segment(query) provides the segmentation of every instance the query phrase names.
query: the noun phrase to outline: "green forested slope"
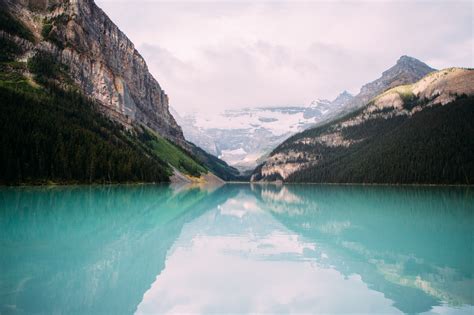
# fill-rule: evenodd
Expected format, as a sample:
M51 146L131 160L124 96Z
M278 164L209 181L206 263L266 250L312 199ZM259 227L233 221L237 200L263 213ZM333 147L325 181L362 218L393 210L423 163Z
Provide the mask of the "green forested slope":
M84 183L137 182L157 182L168 181L174 168L188 175L197 176L210 171L226 180L236 179L238 171L217 158L208 154L199 148L191 144L185 149L147 128L139 125L134 125L128 128L110 119L101 113L99 105L79 92L78 88L70 77L68 67L58 62L51 54L45 52L37 44L41 39L51 41L51 21L45 19L40 39L32 33L28 26L8 12L0 1L0 116L0 184Z
M405 116L395 117L391 119L372 120L360 125L344 129L344 137L350 139L366 139L348 147L341 147L333 148L315 145L310 149L315 152L322 153L324 157L318 164L304 169L289 176L286 181L295 182L369 183L419 183L442 184L474 184L474 97L464 97L446 105L427 108L409 118ZM290 141L280 148L300 150L297 146L293 147ZM318 128L304 132L304 136L310 136L318 133Z
M239 171L235 168L229 165L224 161L208 153L199 147L189 142L192 151L198 160L202 161L210 171L222 179L226 181L248 181L249 177L244 175L240 175Z
M4 184L55 182L81 182L85 183L98 182L147 181L166 181L170 173L167 164L157 156L150 153L146 154L146 148L138 143L134 136L95 112L92 104L76 94L55 92L44 95L37 95L23 91L0 87L0 142L2 149L0 155L0 182Z
M153 133L140 128L128 130L101 114L96 104L79 93L67 76L67 69L49 56L39 53L26 63L13 61L17 50L13 42L4 39L9 48L12 53L5 54L0 66L0 145L0 184L43 183L53 182L60 183L147 182L158 182L167 181L172 173L170 164L185 173L196 176L208 170L200 162L169 141ZM27 77L24 73L33 73L33 79Z

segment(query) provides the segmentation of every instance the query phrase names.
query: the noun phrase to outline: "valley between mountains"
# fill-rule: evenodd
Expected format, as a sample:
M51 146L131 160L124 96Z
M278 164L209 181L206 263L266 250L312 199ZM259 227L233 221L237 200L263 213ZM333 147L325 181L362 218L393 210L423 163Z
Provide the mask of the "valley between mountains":
M421 61L409 56L402 56L377 79L362 86L359 93L353 96L345 90L333 100L316 99L308 105L269 106L223 111L217 109L212 113L198 112L181 114L171 108L173 96L168 96L149 71L145 61L128 38L93 1L0 0L0 103L2 114L0 118L0 183L10 185L26 184L77 183L167 182L172 181L195 183L229 181L400 184L456 184L471 185L474 181L474 70L463 68L434 69Z

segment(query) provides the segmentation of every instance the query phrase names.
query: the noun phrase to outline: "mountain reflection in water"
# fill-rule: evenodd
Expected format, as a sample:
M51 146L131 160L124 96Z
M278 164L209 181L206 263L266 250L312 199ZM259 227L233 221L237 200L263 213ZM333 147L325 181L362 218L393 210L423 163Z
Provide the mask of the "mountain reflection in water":
M144 313L247 313L252 312L299 313L472 313L474 304L473 251L474 196L469 188L425 187L384 187L304 185L226 185L216 188L175 189L168 186L136 185L44 188L1 188L0 193L0 250L0 314L44 313L119 314Z

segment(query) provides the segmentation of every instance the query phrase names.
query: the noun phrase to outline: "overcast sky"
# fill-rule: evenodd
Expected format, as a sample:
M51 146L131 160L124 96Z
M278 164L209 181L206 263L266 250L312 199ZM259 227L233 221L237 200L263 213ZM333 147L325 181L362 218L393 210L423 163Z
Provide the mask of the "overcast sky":
M361 85L379 77L381 72L392 66L401 55L413 56L436 68L455 66L474 67L474 6L472 1L341 1L337 2L321 1L302 2L298 1L172 1L95 0L98 4L133 42L146 61L152 73L170 97L170 105L182 113L192 110L220 110L230 108L291 105L306 105L316 98L334 99L343 89L357 95Z

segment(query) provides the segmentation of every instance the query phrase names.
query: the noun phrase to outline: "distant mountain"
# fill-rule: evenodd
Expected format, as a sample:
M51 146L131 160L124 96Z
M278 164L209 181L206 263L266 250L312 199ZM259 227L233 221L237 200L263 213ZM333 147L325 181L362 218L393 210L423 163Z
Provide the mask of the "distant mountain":
M316 123L331 116L335 113L339 111L350 102L355 98L352 95L346 91L345 91L340 94L332 101L327 100L323 99L319 99L312 101L308 109L305 110L304 115L305 118L314 118L314 122Z
M372 98L365 106L339 119L295 135L278 146L270 155L254 172L251 180L258 181L284 180L290 182L377 183L428 183L451 184L472 184L474 180L474 93L474 70L455 68L430 73L414 84L398 85ZM411 58L402 57L394 68L384 73L386 77L394 78L393 73L400 73L403 78L414 79L396 68L413 68L407 64L420 65ZM363 89L368 96L375 88L376 84L370 84ZM395 80L379 80L385 85Z
M428 74L436 70L415 58L407 56L401 56L398 60L395 65L382 73L381 77L373 81L362 86L359 93L356 96L348 98L347 97L343 98L341 104L335 108L322 120L318 124L325 123L335 118L340 117L353 111L365 105L374 97L390 88L405 84L410 84L416 82Z
M333 101L319 99L314 101L308 106L263 107L257 108L246 108L238 110L229 110L219 113L206 113L198 112L182 116L173 112L174 116L182 127L186 139L202 148L208 152L217 156L243 172L254 169L265 156L279 144L290 136L312 126L346 104L353 97L347 92L343 92Z
M180 172L197 177L210 171L219 172L225 179L232 178L237 171L186 141L181 130L169 110L168 97L149 71L145 62L132 43L92 0L74 1L44 0L0 0L0 91L2 118L0 183L72 182L167 181L173 172Z
M375 96L388 89L401 85L414 83L435 70L429 66L415 58L407 56L401 56L394 66L383 72L380 78L363 86L362 87L359 94L355 96L351 103L356 106L362 106L366 104Z
M361 107L374 97L388 89L401 84L410 84L415 82L435 70L424 63L412 57L402 56L393 67L383 72L381 77L374 81L364 85L355 97L345 90L332 101L324 99L316 99L307 106L272 107L250 108L239 110L231 110L211 115L204 113L195 113L181 117L174 115L181 126L186 139L205 149L209 153L216 155L231 165L243 171L255 168L277 145L292 135L314 126L322 124L342 116Z
M187 140L201 147L208 152L217 156L242 171L251 170L257 165L257 160L269 152L288 137L300 130L299 123L309 121L303 118L303 108L297 107L288 107L286 108L258 108L238 110L229 110L219 113L194 113L181 116L175 115L176 119L183 128L184 135Z
M195 117L187 115L183 117L173 108L171 106L170 110L173 116L182 128L186 139L193 143L202 148L209 153L213 155L218 156L219 154L215 142L215 140L204 132L202 132L199 128L195 126Z
M354 96L348 92L347 91L343 91L342 93L337 96L335 100L333 100L331 104L333 109L341 108L350 102L354 99Z

